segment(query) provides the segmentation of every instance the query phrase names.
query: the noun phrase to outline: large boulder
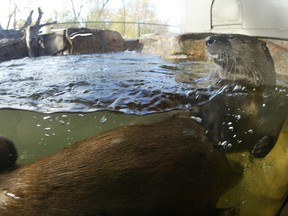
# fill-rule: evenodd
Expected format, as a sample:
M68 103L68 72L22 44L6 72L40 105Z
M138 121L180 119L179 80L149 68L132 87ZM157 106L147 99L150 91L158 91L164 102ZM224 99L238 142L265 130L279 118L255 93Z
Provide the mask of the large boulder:
M68 28L66 31L66 37L69 47L69 54L87 54L94 53L113 52L117 52L124 51L125 47L125 42L120 33L115 31L109 30L103 30L83 28Z
M6 38L2 38L4 39L0 39L0 62L9 60L14 59L18 59L23 58L28 56L28 52L25 40L24 38L10 38L12 39Z

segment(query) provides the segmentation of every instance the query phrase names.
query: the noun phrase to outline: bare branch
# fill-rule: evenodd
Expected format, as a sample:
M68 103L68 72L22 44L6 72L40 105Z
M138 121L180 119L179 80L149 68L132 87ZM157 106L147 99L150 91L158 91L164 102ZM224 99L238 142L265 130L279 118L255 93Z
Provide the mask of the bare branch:
M77 19L77 16L75 8L74 2L75 1L71 0L72 8L73 13L74 17L74 21L78 20Z
M30 13L30 14L26 20L24 25L20 28L20 31L22 31L26 29L30 24L31 26L32 20L32 16L34 11L32 10Z
M86 1L82 4L80 5L78 13L76 12L75 5L73 0L69 0L71 1L72 8L74 19L74 21L77 21L79 18L81 14L83 8L87 3L89 1Z
M14 1L14 8L12 12L10 13L12 1L10 0L9 3L9 12L7 24L6 29L8 29L10 25L12 17L14 16L14 20L16 15L17 10L17 6Z
M43 15L43 13L40 7L38 9L38 16L37 20L35 24L35 26L39 26L41 21L41 19Z
M101 17L101 16L103 13L105 7L108 3L110 0L104 0L106 1L102 1L102 6L99 12L99 16L97 17Z

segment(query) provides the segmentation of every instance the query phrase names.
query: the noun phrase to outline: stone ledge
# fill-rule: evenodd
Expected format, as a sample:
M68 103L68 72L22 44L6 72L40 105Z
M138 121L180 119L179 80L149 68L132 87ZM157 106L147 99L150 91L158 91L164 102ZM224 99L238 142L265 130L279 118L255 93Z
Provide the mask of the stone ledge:
M265 40L265 41L271 53L275 65L275 69L277 73L286 76L288 76L288 41L271 39L270 39Z
M196 37L200 34L188 34L183 35L168 33L166 34L153 34L145 35L139 38L139 42L141 47L141 51L144 53L149 53L158 55L163 58L170 59L187 59L193 61L203 61L208 59L205 53L205 43L202 37Z
M205 38L212 33L196 33L178 34L168 33L166 34L154 34L144 35L139 38L139 50L144 53L156 54L163 58L168 59L183 59L191 61L208 61L209 57L205 50ZM288 41L271 39L265 39L264 41L266 42L269 49L274 60L276 72L281 75L288 76Z

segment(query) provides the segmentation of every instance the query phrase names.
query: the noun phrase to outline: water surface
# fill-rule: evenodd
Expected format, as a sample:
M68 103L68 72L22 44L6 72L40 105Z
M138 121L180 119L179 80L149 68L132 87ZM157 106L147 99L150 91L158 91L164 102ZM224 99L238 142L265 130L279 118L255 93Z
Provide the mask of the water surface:
M187 62L177 63L169 62L153 55L145 55L133 52L126 52L122 53L82 55L30 58L19 59L0 63L0 116L1 120L0 133L15 142L19 155L18 163L25 164L42 157L53 153L76 142L110 129L126 125L134 121L140 115L149 114L177 109L188 109L191 105L191 101L187 99L187 95L191 94L191 89L195 89L198 84L195 80L201 77L207 77L210 65L202 62L196 63ZM206 83L200 79L199 83Z
M278 79L278 86L260 90L256 88L248 89L242 86L213 88L208 77L214 68L213 64L202 62L176 62L166 61L156 56L130 52L120 53L29 58L8 61L0 63L0 133L15 142L19 155L18 164L27 164L37 159L54 153L81 140L111 129L141 122L149 123L154 121L161 115L169 114L170 110L193 110L197 115L197 108L207 106L209 113L224 113L224 122L217 122L212 118L211 123L225 132L221 143L231 144L232 148L239 147L246 135L261 134L268 131L279 122L278 127L285 119L288 94L286 81ZM242 212L253 212L255 204L259 204L259 209L263 209L264 205L271 198L269 188L271 184L271 178L282 179L284 166L278 166L277 161L285 161L287 155L283 154L287 149L287 132L284 131L272 153L263 159L251 162L248 151L227 155L228 158L242 164L245 168L244 179L238 187L230 195L222 197L221 208L241 205ZM272 201L264 206L273 211L278 208L281 203L282 196L276 203L276 208L270 208ZM255 106L259 112L247 112L246 108ZM230 137L236 141L229 143L225 137ZM283 181L283 188L287 188L287 182ZM250 115L252 124L246 124L250 119ZM244 138L239 140L239 135ZM255 117L260 121L254 121ZM273 189L272 194L277 190Z
M145 115L178 109L182 110L193 109L207 103L222 94L229 97L224 101L243 101L249 93L246 88L237 88L227 93L227 88L212 88L208 77L215 65L204 62L176 62L166 61L156 56L132 52L119 53L63 56L18 59L0 63L0 114L1 120L0 133L15 142L20 156L18 162L27 163L35 159L54 152L64 147L103 131L129 124L141 115ZM251 103L255 102L257 97L272 97L273 101L278 101L277 96L282 100L288 94L285 87L272 87L269 92L259 96L252 89L253 97ZM262 100L266 102L264 112L269 113L273 110L277 113L277 109L273 109L273 102L267 107L267 100ZM222 105L216 102L216 106L208 109L215 110L222 109ZM230 121L225 130L229 131L232 126ZM259 131L257 128L247 128L247 130ZM237 110L237 105L232 107ZM235 124L239 124L237 118ZM229 136L234 137L233 132ZM227 140L221 140L223 144ZM237 112L241 118L241 113Z
M0 108L6 108L21 109L46 113L59 112L90 112L100 110L115 110L127 113L142 114L178 108L181 109L187 105L183 99L191 85L183 82L183 76L186 81L190 81L189 79L203 76L200 71L195 71L191 77L187 78L187 73L191 75L190 70L180 73L187 66L184 62L180 67L174 64L163 60L153 55L144 55L132 52L127 52L123 53L85 55L27 58L0 63ZM202 68L208 66L203 63L198 63ZM175 79L177 72L179 72L177 76L180 80Z

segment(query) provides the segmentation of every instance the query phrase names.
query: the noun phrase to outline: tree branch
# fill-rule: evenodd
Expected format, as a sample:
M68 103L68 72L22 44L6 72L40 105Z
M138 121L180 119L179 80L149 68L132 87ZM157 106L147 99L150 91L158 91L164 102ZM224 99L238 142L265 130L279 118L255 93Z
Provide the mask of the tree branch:
M14 16L15 19L16 14L17 6L14 1L14 8L12 12L10 14L11 1L12 0L10 0L9 5L9 13L8 18L7 25L6 29L8 29L10 25L12 17Z
M101 17L102 14L106 5L107 5L110 0L107 0L103 2L102 0L102 6L99 12L99 16L97 17Z
M38 16L37 20L35 24L35 26L40 26L41 19L43 15L43 13L40 7L38 9Z
M32 21L32 16L34 11L32 10L30 13L30 14L26 20L24 25L20 28L20 31L22 31L26 29L27 27L31 25Z
M75 1L71 0L72 8L73 13L74 17L74 21L78 20L77 19L77 16L74 4L74 2Z

